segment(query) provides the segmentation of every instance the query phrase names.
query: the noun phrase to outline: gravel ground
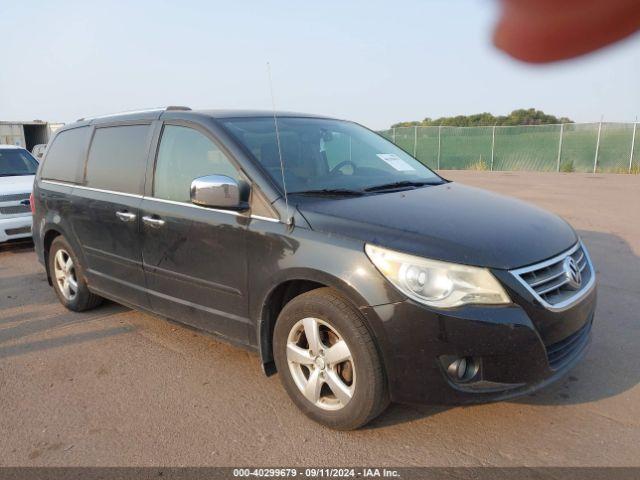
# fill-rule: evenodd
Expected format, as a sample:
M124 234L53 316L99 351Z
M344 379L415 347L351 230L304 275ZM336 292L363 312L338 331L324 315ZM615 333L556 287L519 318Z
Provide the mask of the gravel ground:
M266 378L261 372L257 357L192 329L110 303L83 315L69 312L60 307L28 242L0 246L0 465L86 466L203 465L222 466L255 465L343 466L348 465L402 466L413 465L460 466L579 466L640 465L640 372L639 365L640 325L640 176L466 172L443 172L445 177L521 198L563 215L581 233L599 273L599 301L593 343L584 360L564 380L534 395L508 402L454 408L393 406L370 426L357 432L340 433L318 426L299 413L282 390L277 376Z

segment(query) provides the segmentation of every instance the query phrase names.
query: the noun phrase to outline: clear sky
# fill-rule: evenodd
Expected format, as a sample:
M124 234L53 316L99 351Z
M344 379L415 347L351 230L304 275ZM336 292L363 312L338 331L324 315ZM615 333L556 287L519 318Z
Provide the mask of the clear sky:
M271 62L277 109L326 114L352 119L379 130L399 121L486 111L503 115L516 108L534 107L579 121L632 121L640 114L640 35L579 60L548 66L526 66L508 58L490 45L491 28L497 9L491 0L321 1L193 1L189 0L117 1L2 1L0 8L0 31L3 37L0 76L0 120L43 120L69 122L84 116L172 104L203 108L271 108L265 62Z

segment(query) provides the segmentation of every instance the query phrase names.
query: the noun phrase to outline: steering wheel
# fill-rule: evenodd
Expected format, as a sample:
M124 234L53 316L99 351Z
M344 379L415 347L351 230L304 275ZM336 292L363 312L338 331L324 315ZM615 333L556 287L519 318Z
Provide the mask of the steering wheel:
M336 175L344 166L351 165L354 171L355 172L357 168L356 164L352 161L350 160L346 160L341 162L331 169L329 172L330 175Z

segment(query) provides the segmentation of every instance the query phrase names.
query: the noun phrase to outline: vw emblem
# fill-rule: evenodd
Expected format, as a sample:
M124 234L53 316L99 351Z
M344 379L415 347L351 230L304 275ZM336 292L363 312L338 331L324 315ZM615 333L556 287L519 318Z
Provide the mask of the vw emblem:
M581 271L576 261L570 256L564 260L563 265L564 275L568 285L570 289L576 290L580 288L582 283Z

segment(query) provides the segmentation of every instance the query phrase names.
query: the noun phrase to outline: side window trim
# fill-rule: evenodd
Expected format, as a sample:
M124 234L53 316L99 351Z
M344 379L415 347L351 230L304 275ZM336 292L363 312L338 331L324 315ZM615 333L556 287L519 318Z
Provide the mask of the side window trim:
M90 128L91 128L89 137L89 141L85 150L83 157L82 174L79 185L86 186L87 167L89 154L91 147L93 143L96 129L95 125L91 125Z
M240 212L229 210L225 210L199 206L191 203L180 202L169 200L161 199L145 195L134 194L94 188L80 185L72 183L41 179L38 184L45 184L69 187L76 189L100 192L115 195L119 195L165 203L178 205L226 214L237 216L245 216ZM276 223L281 223L279 219L274 217L268 217L251 213L250 218L260 220Z
M155 171L162 133L164 128L164 124L162 120L155 120L152 124L153 132L146 165L144 186L143 190L145 198L153 198L153 187L155 175Z

